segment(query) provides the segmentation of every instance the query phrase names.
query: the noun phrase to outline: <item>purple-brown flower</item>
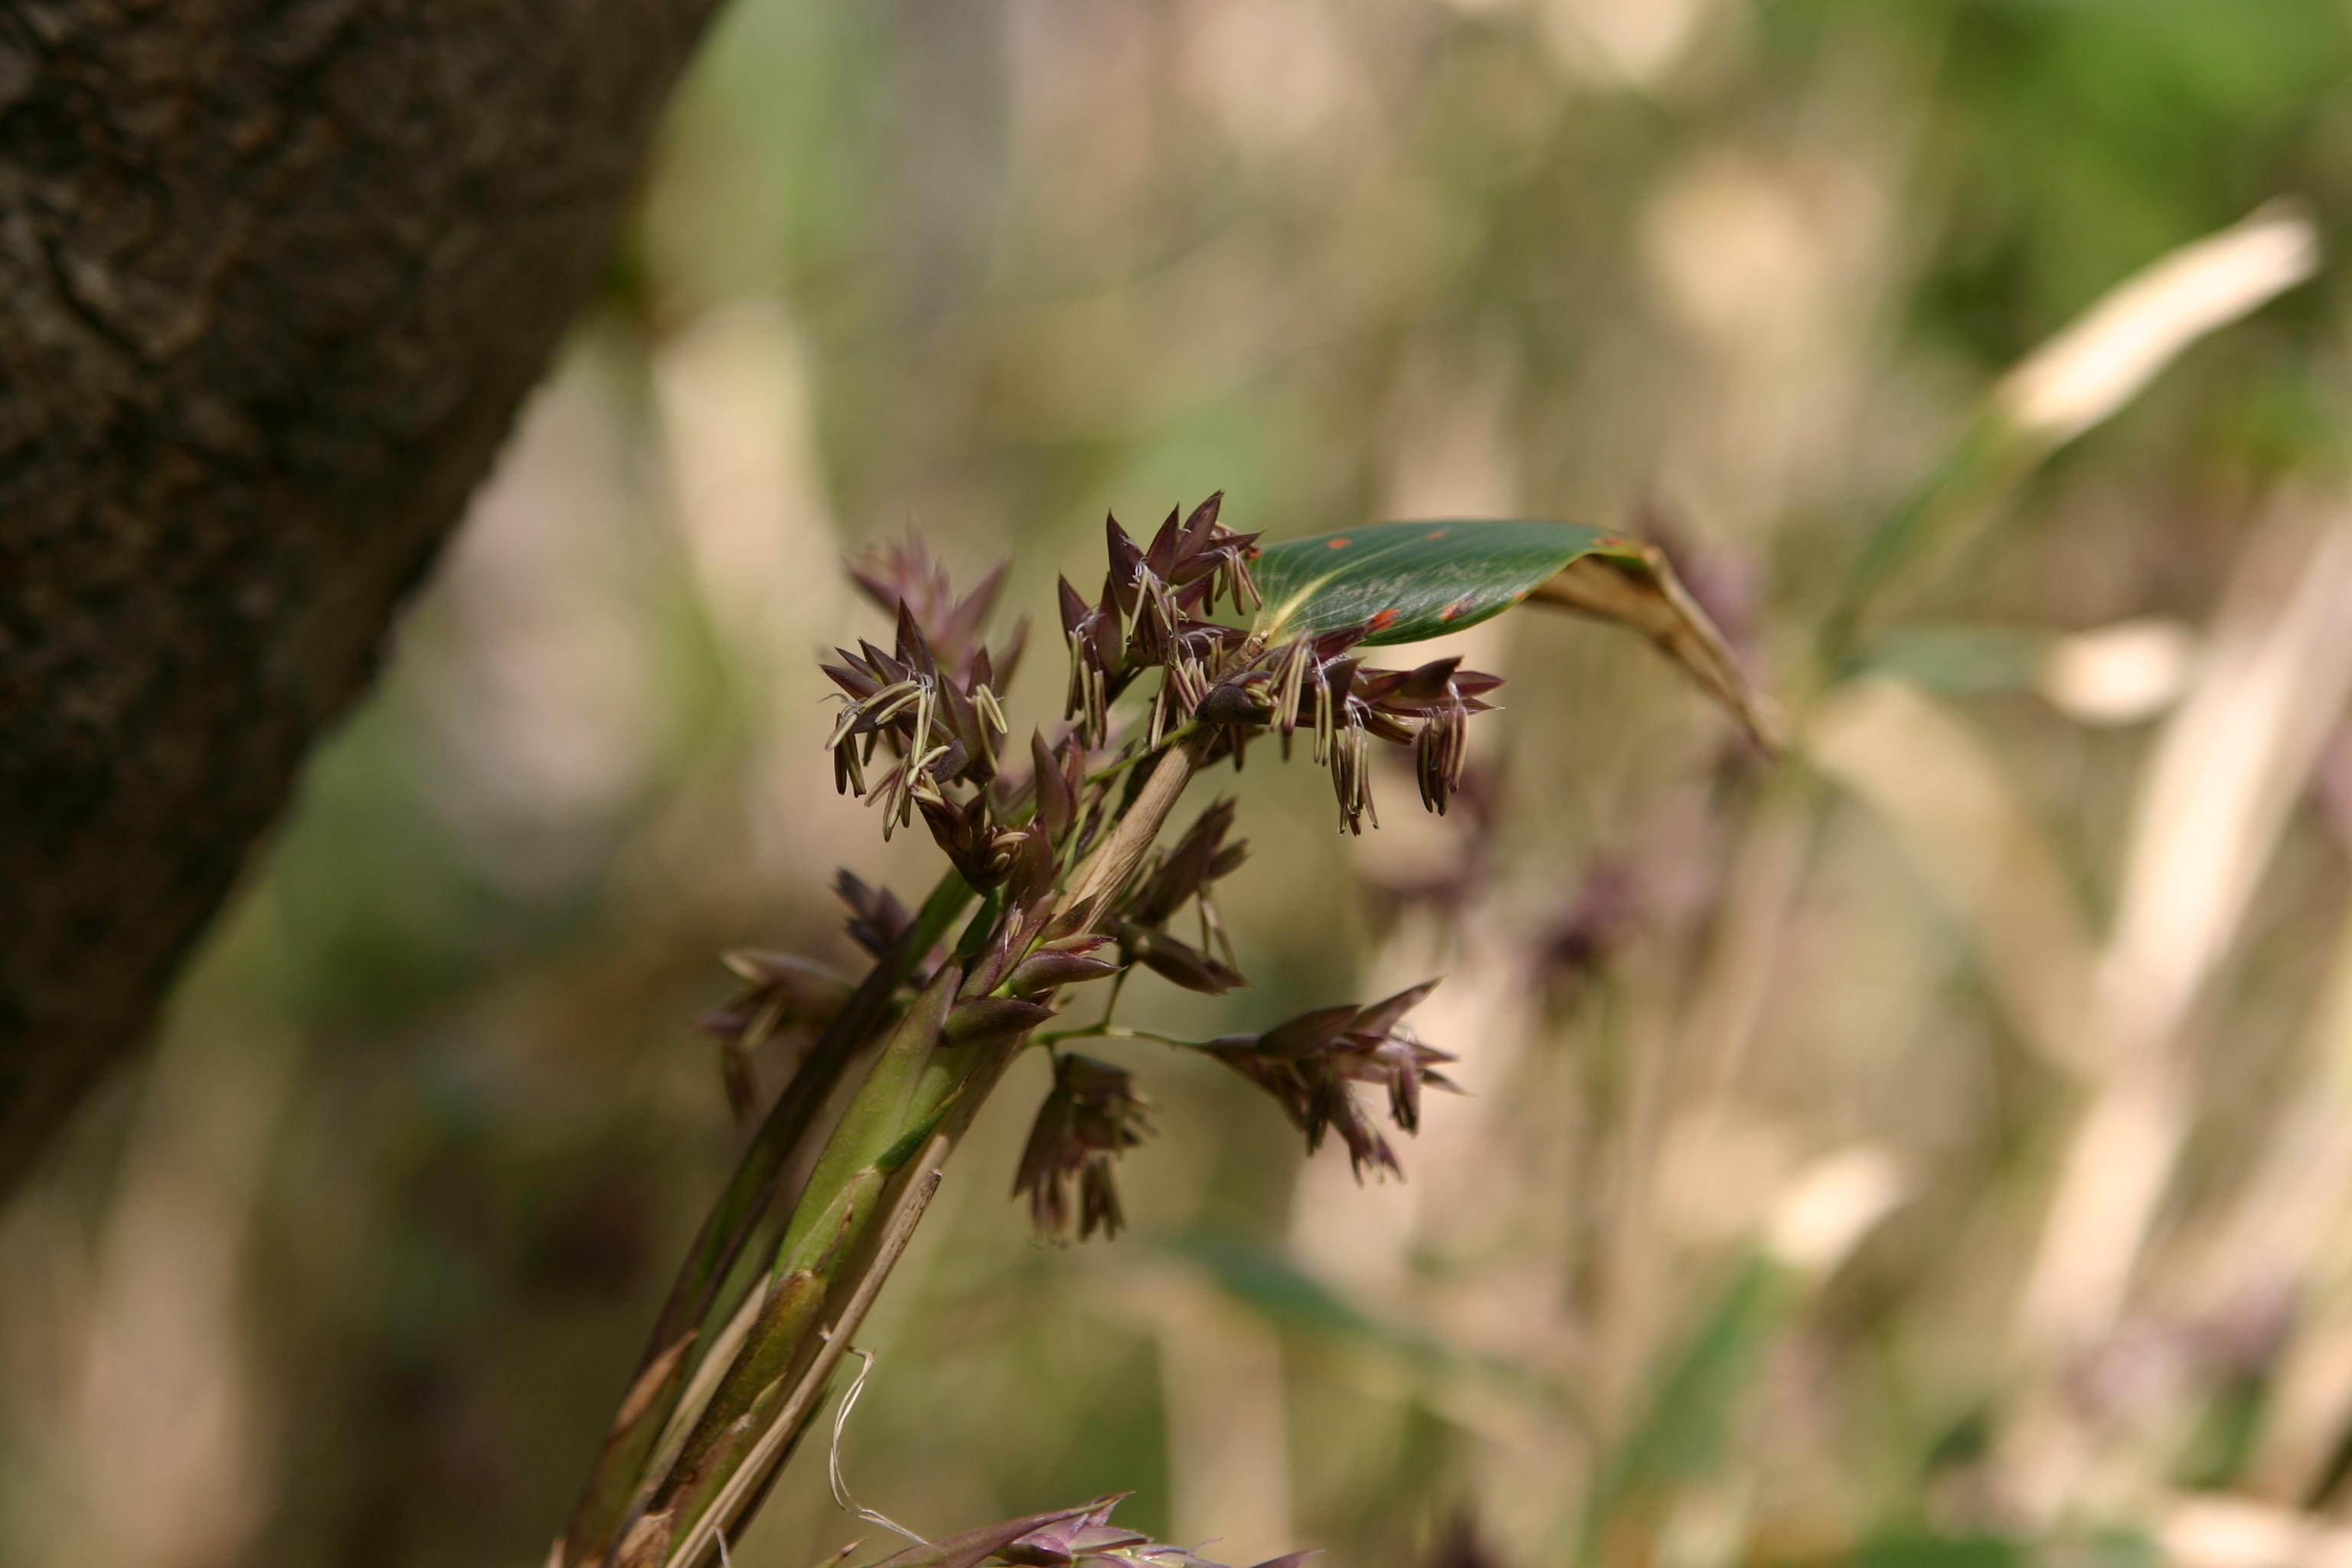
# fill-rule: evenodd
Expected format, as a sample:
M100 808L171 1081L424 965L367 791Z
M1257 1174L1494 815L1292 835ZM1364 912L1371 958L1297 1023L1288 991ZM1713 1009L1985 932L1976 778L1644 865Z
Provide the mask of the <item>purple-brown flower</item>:
M847 932L858 945L877 959L886 957L911 924L912 917L903 904L886 889L873 887L845 869L838 871L834 889L849 912Z
M918 807L941 847L975 886L993 886L1005 863L991 786L1000 768L999 742L1009 728L997 694L1021 654L1023 627L995 654L981 642L981 629L995 595L1002 568L971 594L956 598L939 567L918 546L881 552L852 570L869 595L896 612L895 639L887 651L866 640L823 667L845 702L825 744L833 753L836 789L866 798L883 812L885 837L911 821ZM893 763L874 779L867 776L880 752Z
M1172 847L1155 857L1115 912L1122 957L1142 963L1175 984L1213 995L1243 984L1212 892L1213 883L1241 866L1247 854L1247 841L1229 838L1235 816L1235 802L1223 797L1205 809ZM1164 928L1189 902L1197 907L1201 935L1198 948L1169 934Z
M1261 605L1245 563L1254 535L1238 534L1221 526L1221 493L1212 496L1181 522L1173 510L1147 545L1140 545L1111 517L1105 525L1109 565L1100 596L1090 602L1065 579L1059 588L1061 618L1072 666L1065 711L1090 743L1100 743L1108 731L1107 708L1143 669L1160 668L1167 673L1150 720L1155 745L1173 715L1188 716L1210 689L1210 676L1224 651L1245 641L1245 633L1209 619L1221 597L1252 612Z
M731 1111L739 1120L750 1116L756 1097L750 1055L788 1027L824 1026L839 1010L854 990L850 982L822 963L792 954L757 950L740 950L725 954L722 961L741 984L727 1001L698 1016L692 1027L719 1040L720 1079Z
M1149 1102L1135 1089L1132 1076L1119 1068L1077 1054L1056 1057L1054 1087L1041 1107L1019 1165L1013 1194L1028 1195L1034 1226L1042 1238L1064 1237L1071 1228L1075 1191L1078 1239L1088 1239L1097 1229L1115 1237L1125 1224L1113 1180L1112 1161L1150 1133Z
M851 577L877 605L895 617L902 608L924 632L940 665L967 687L973 681L984 655L999 689L1009 684L1026 643L1027 617L1017 620L1011 634L992 654L983 647L982 636L1003 586L1005 566L1000 563L971 591L958 595L944 566L916 536L880 545L846 565Z
M1359 1082L1384 1087L1393 1123L1409 1134L1417 1132L1423 1086L1460 1092L1435 1067L1458 1058L1423 1044L1401 1026L1403 1016L1435 987L1433 980L1367 1006L1341 1005L1300 1015L1260 1035L1226 1037L1208 1043L1207 1050L1269 1091L1306 1134L1309 1153L1318 1149L1328 1131L1338 1131L1360 1181L1368 1166L1377 1173L1402 1173L1391 1149L1349 1086Z

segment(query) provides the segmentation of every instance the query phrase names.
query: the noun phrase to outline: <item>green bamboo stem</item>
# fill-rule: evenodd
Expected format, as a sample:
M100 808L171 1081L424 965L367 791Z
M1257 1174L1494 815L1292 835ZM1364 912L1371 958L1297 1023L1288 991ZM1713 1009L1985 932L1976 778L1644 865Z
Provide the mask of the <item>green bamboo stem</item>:
M733 1475L785 1393L787 1376L814 1346L816 1320L842 1263L856 1251L879 1215L888 1178L917 1151L938 1118L917 1100L962 974L951 963L942 966L898 1024L822 1151L779 1249L759 1317L639 1520L628 1526L619 1557L624 1563L661 1562L677 1532L692 1530Z
M582 1568L608 1560L630 1513L649 1487L646 1473L697 1367L695 1340L729 1273L773 1201L776 1185L850 1063L884 1020L895 994L915 963L944 937L975 894L952 869L939 883L895 948L875 966L816 1042L761 1124L693 1242L659 1315L635 1375L559 1546L557 1561L567 1568Z
M933 1010L942 1021L959 971L945 966L946 999L938 980L908 1015L854 1098L796 1205L772 1279L770 1300L697 1424L697 1428L619 1552L620 1568L689 1568L711 1550L719 1530L736 1526L814 1404L896 1259L944 1163L1025 1042L1023 1037L962 1048L939 1047ZM1073 881L1061 907L1102 906L1132 878L1199 765L1200 746L1190 742L1164 751L1135 802ZM803 1311L795 1280L804 1271L823 1287L822 1308Z

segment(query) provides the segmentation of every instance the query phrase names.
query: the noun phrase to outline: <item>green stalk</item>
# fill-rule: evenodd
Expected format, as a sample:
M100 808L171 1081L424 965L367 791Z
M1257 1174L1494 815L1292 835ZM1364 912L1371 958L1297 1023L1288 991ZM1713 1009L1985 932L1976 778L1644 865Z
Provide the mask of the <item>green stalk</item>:
M621 1568L689 1568L711 1550L719 1529L738 1526L824 1388L937 1183L939 1170L1027 1039L1015 1037L964 1047L941 1047L937 1041L961 972L950 963L908 1016L851 1102L796 1205L780 1253L770 1303L803 1272L824 1287L822 1311L766 1308L620 1555ZM1164 752L1137 798L1065 895L1062 908L1108 901L1134 874L1199 765L1200 748L1190 742Z
M628 1515L653 1479L645 1474L691 1379L698 1359L692 1353L697 1335L730 1271L774 1198L776 1184L847 1067L883 1022L898 989L924 953L942 940L975 894L952 869L937 885L896 948L879 961L821 1036L759 1128L726 1188L698 1231L659 1315L637 1369L560 1544L559 1561L568 1568L583 1568L611 1556Z
M625 1564L661 1563L679 1532L691 1531L734 1476L789 1391L788 1375L814 1354L819 1314L844 1262L856 1253L876 1225L889 1179L922 1144L939 1121L938 1111L918 1100L962 975L958 965L944 964L899 1023L828 1140L785 1232L761 1313L639 1521L629 1528L620 1560Z

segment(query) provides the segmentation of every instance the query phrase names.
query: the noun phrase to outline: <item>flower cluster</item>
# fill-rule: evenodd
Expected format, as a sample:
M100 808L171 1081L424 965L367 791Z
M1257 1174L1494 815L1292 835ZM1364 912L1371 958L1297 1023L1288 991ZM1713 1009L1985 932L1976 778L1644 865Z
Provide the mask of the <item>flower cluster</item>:
M1247 854L1246 840L1227 841L1235 818L1235 802L1226 797L1203 811L1175 846L1150 864L1115 911L1112 921L1123 957L1186 989L1217 995L1244 984L1211 892L1213 883L1241 866ZM1201 933L1198 948L1169 934L1165 928L1189 901L1197 907Z
M1013 1192L1028 1197L1034 1226L1042 1237L1066 1236L1072 1223L1072 1189L1076 1188L1077 1233L1082 1241L1100 1230L1108 1237L1121 1231L1125 1222L1113 1179L1112 1162L1119 1153L1140 1143L1150 1131L1148 1102L1135 1089L1131 1073L1085 1056L1065 1053L1056 1057L1054 1087L1040 1109L1020 1163Z
M840 663L822 666L846 699L826 743L834 755L836 790L866 797L883 810L886 838L919 807L943 848L975 885L992 886L1004 873L1005 848L982 831L990 815L986 791L999 771L997 742L1009 729L996 690L1013 676L1026 634L1019 627L998 654L981 642L981 632L1001 583L1001 569L960 600L951 596L938 567L910 543L869 559L857 572L861 584L898 617L894 643L889 651L862 640L857 650L837 649ZM880 749L897 764L870 785L866 774Z
M1071 664L1065 713L1089 742L1099 744L1108 733L1108 708L1144 669L1157 668L1163 675L1148 713L1146 742L1156 749L1171 731L1195 725L1208 731L1207 760L1231 755L1238 766L1252 738L1271 729L1289 742L1301 727L1311 731L1314 761L1330 770L1345 830L1360 834L1367 819L1378 826L1370 784L1373 740L1413 749L1422 801L1441 815L1463 778L1465 726L1500 682L1447 658L1402 671L1366 668L1352 651L1374 633L1370 624L1306 633L1280 642L1211 620L1221 595L1253 611L1263 606L1246 567L1255 536L1230 532L1217 521L1221 498L1213 495L1181 524L1172 511L1147 547L1139 545L1112 518L1107 523L1110 564L1100 595L1091 604L1065 579L1060 585L1061 613Z
M1225 529L1215 495L1186 517L1173 511L1145 543L1108 521L1108 569L1094 600L1061 583L1061 616L1071 661L1064 734L1032 734L1025 771L1012 771L999 693L1021 639L992 650L983 635L1003 572L961 595L919 546L893 546L855 568L858 582L898 622L889 649L865 641L825 668L846 700L828 742L841 786L882 806L887 829L921 816L964 879L990 900L951 955L899 955L958 968L940 1042L950 1048L1020 1040L1052 1016L1066 986L1141 971L1212 995L1244 984L1213 892L1246 858L1232 799L1217 800L1119 887L1069 903L1076 868L1137 803L1156 755L1181 742L1202 766L1230 756L1238 766L1251 740L1274 733L1287 755L1300 730L1332 776L1346 830L1374 821L1370 763L1375 741L1412 751L1423 805L1443 813L1463 777L1465 728L1499 682L1445 658L1403 670L1368 668L1358 657L1371 626L1308 630L1244 629L1215 620L1221 604L1248 614L1265 609L1249 571L1255 536ZM1396 1126L1416 1131L1423 1087L1452 1088L1434 1068L1452 1058L1411 1038L1400 1023L1428 986L1370 1005L1322 1009L1259 1035L1177 1044L1207 1052L1267 1089L1305 1133L1311 1152L1335 1130L1358 1174L1398 1171L1396 1156L1354 1086L1383 1085ZM1042 1234L1087 1237L1122 1227L1114 1163L1150 1132L1147 1103L1124 1069L1057 1051L1052 1086L1038 1113L1013 1184ZM912 922L898 900L845 874L840 888L856 940L877 956L894 952ZM1132 728L1118 734L1112 710L1144 672L1160 679ZM1107 1012L1102 1025L1050 1037L1124 1037ZM735 1005L755 1022L763 1001L747 995ZM886 754L891 766L869 784L868 769Z
M1376 1173L1402 1173L1395 1154L1349 1086L1360 1082L1386 1088L1392 1121L1407 1134L1418 1132L1422 1089L1425 1085L1457 1093L1459 1088L1433 1068L1456 1058L1421 1043L1400 1026L1404 1015L1434 988L1433 980L1367 1006L1341 1005L1306 1013L1260 1035L1223 1037L1202 1047L1271 1093L1306 1134L1309 1153L1318 1150L1328 1131L1338 1131L1360 1181L1368 1166Z
M1364 668L1352 653L1369 633L1359 626L1302 637L1265 654L1270 721L1288 743L1297 729L1310 731L1313 760L1330 770L1345 830L1360 834L1366 820L1379 826L1370 791L1371 742L1375 740L1413 749L1421 797L1425 808L1443 816L1464 774L1465 723L1471 715L1492 709L1485 697L1501 684L1499 677L1462 669L1458 658L1441 658L1404 671Z
M1112 517L1106 523L1109 562L1100 596L1090 605L1065 577L1059 586L1061 617L1072 660L1065 713L1090 742L1100 745L1108 736L1109 706L1144 668L1160 668L1167 677L1152 711L1150 743L1157 747L1164 734L1172 704L1189 714L1207 694L1211 676L1227 651L1247 644L1247 633L1209 619L1222 595L1238 609L1257 610L1262 604L1245 566L1247 552L1256 536L1235 533L1221 526L1222 492L1213 494L1181 522L1172 510L1148 546L1139 546Z

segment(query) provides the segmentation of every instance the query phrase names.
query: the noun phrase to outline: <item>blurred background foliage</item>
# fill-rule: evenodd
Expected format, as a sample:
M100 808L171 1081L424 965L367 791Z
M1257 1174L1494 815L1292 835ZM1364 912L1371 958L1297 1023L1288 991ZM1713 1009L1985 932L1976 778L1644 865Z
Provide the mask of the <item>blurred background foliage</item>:
M1237 784L1255 856L1224 897L1251 989L1214 1002L1139 986L1139 1021L1213 1033L1449 973L1420 1020L1473 1093L1433 1104L1402 1184L1361 1190L1213 1066L1141 1057L1161 1134L1124 1162L1132 1231L1111 1246L1039 1249L1004 1194L1043 1070L1023 1068L982 1123L863 1341L880 1356L842 1452L858 1499L931 1532L1133 1488L1123 1519L1242 1562L1311 1543L1342 1564L2299 1562L2343 1552L2352 1426L2351 744L2339 727L2352 609L2344 223L2352 199L2352 11L2315 0L733 0L687 89L606 289L403 634L379 693L312 763L298 806L179 995L160 1046L0 1222L0 1563L112 1565L537 1562L566 1510L678 1254L740 1147L694 1015L728 989L715 953L745 943L842 955L835 866L920 893L930 855L830 791L814 651L881 624L845 592L837 556L912 527L969 576L1009 555L1012 602L1050 622L1053 577L1098 572L1102 512L1141 525L1223 487L1230 522L1283 536L1382 516L1559 516L1662 534L1766 683L1802 685L1812 633L1861 539L1960 443L1999 376L2131 272L2283 195L2309 204L2328 260L2317 281L2207 342L2015 492L1776 780L1648 649L1595 626L1518 616L1465 635L1511 710L1474 740L1475 799L1437 824L1391 774L1381 834L1340 839L1321 779L1264 763ZM805 1565L862 1532L802 1464L734 1560ZM1045 637L1014 693L1016 726L1053 716L1059 650Z

